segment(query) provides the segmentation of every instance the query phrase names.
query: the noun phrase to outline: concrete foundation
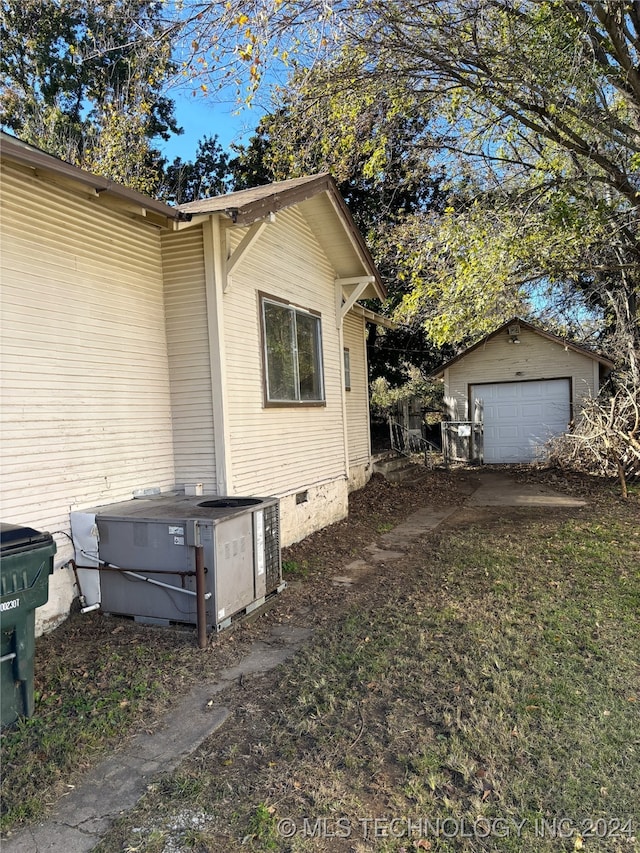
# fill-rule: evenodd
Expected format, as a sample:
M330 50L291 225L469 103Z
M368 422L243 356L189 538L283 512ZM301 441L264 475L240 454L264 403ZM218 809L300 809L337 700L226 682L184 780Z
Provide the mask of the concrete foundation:
M373 472L372 464L369 461L350 465L349 472L348 491L351 492L363 488L369 481Z
M309 487L302 492L281 496L280 502L281 545L284 547L302 539L312 533L346 517L348 513L348 485L345 478Z

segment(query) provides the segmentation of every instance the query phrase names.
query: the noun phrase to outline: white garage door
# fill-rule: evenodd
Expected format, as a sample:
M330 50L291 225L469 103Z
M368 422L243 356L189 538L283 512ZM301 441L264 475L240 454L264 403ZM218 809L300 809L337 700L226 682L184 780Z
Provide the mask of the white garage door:
M558 379L521 382L472 385L472 400L481 399L484 403L484 462L491 463L529 462L536 457L538 448L550 437L565 432L570 419L570 392L568 379Z

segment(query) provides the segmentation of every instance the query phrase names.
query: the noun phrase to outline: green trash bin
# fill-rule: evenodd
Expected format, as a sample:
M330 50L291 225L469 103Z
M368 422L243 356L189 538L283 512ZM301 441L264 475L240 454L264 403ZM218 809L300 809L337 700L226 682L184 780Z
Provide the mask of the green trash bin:
M0 523L0 684L1 726L8 726L20 716L32 716L34 708L34 691L35 609L48 601L48 577L53 571L53 557L57 550L51 534L12 524Z

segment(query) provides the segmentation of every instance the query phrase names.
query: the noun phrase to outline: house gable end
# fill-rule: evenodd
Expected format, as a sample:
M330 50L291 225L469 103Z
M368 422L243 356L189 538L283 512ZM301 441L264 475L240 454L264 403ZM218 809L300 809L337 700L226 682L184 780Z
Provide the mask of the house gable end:
M365 242L336 186L334 179L327 172L319 175L278 182L264 186L188 203L179 207L182 213L198 217L218 213L227 217L234 225L249 226L261 220L276 216L282 211L296 207L302 212L336 272L336 278L353 277L371 277L372 281L360 298L367 299L384 299L386 292Z
M517 324L523 329L536 334L547 340L560 346L566 351L571 350L591 359L602 365L605 370L612 370L615 366L613 361L606 357L579 345L562 338L533 325L517 317L513 317L492 332L464 350L434 371L429 375L433 379L440 379L444 377L445 371L480 348L484 347L490 342L502 334L508 334L509 327Z

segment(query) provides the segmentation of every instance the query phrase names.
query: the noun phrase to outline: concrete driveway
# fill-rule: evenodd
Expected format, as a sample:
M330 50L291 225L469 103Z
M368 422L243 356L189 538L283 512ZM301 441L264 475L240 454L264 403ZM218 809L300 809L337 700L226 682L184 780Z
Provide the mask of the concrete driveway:
M485 468L477 477L479 484L478 488L472 493L465 504L472 507L489 506L520 507L528 506L535 507L578 507L586 505L585 501L568 496L542 486L519 483L514 477L507 474L503 471L493 471Z

